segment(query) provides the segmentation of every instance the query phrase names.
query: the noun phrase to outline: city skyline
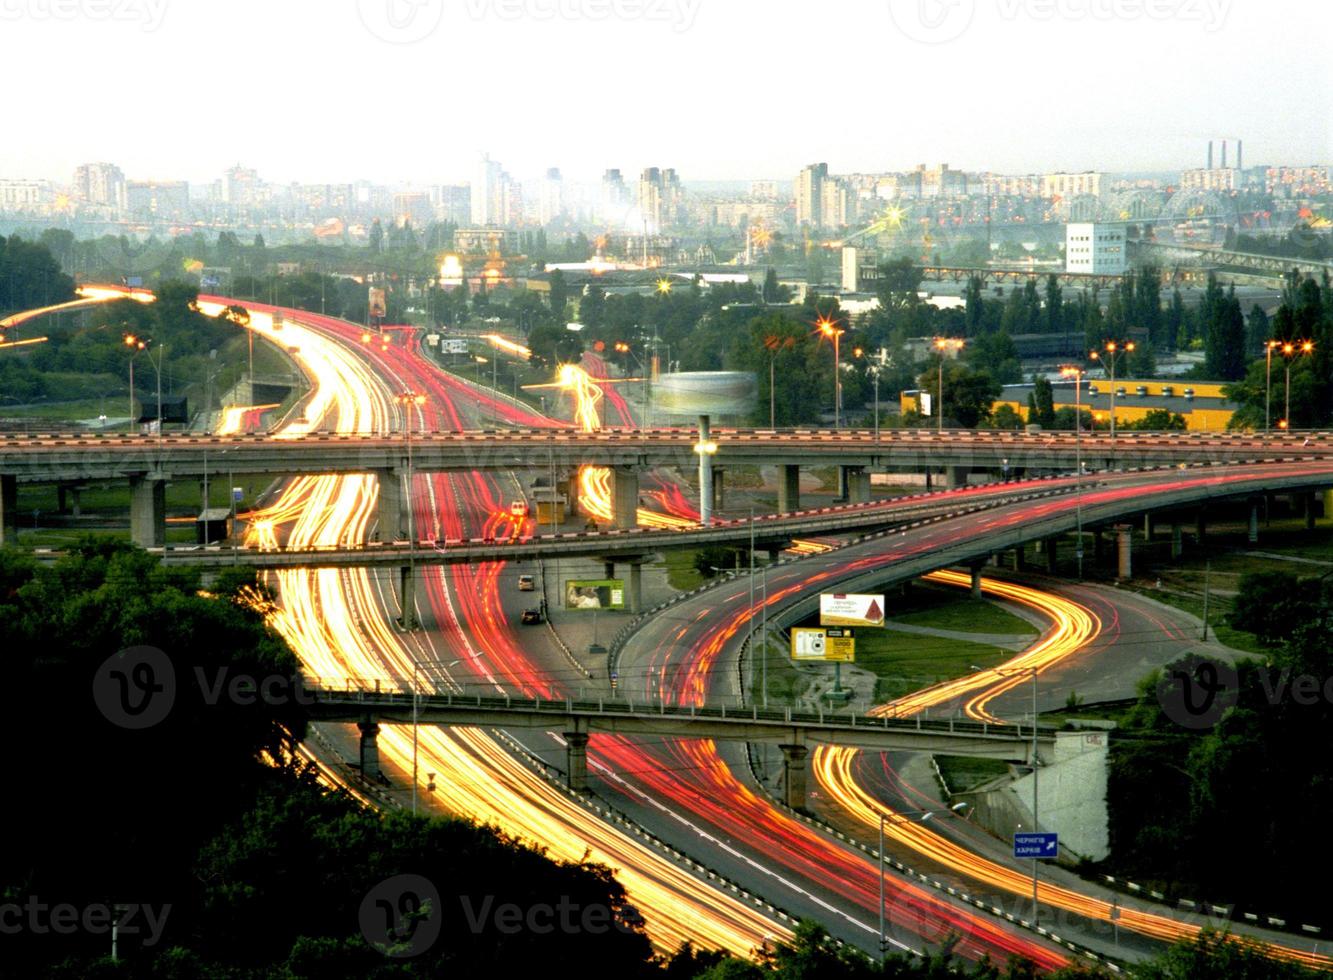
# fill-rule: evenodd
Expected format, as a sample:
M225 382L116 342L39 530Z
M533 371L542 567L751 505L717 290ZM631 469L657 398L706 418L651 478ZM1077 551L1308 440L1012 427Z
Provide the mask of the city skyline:
M64 179L81 163L109 159L137 178L208 182L238 158L274 183L367 180L392 184L464 183L485 151L521 180L559 166L568 181L593 181L609 166L632 174L665 160L689 180L788 179L815 158L844 173L907 170L924 161L1004 173L1089 170L1139 172L1201 166L1203 144L1220 133L1244 138L1251 163L1319 164L1329 157L1329 123L1310 103L1310 94L1328 88L1329 70L1317 47L1331 16L1323 7L1249 0L1161 0L1152 18L1134 2L1082 6L1070 0L1010 0L941 6L934 35L922 37L914 5L829 3L813 18L792 4L733 9L701 0L644 3L642 18L592 18L593 0L563 0L549 18L538 1L470 0L458 5L425 0L384 21L400 0L339 3L313 22L298 11L228 7L165 5L156 19L148 0L126 0L119 17L96 20L77 1L62 19L35 2L5 9L13 68L42 78L41 94L13 104L11 127L31 131L58 107L68 107L73 122L0 162L0 177ZM154 133L155 120L185 119L218 133L217 141L180 140L175 122ZM231 78L227 53L255 48L262 25L256 68ZM89 72L51 72L48 66L64 59L87 66L100 81L94 94L83 80ZM215 67L199 81L201 36L218 55ZM1282 50L1282 71L1272 71L1260 54ZM285 111L249 111L276 98ZM642 75L642 64L682 65ZM613 120L614 148L601 137Z

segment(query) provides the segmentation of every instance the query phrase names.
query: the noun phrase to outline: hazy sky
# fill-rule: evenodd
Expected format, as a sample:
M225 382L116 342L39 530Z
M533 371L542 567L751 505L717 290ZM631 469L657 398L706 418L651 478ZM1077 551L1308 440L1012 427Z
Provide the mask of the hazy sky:
M178 177L203 183L237 160L275 181L466 182L484 149L521 179L558 165L569 179L591 179L613 165L634 176L644 165L675 166L684 179L790 178L806 162L825 159L835 172L891 170L944 161L959 169L1022 172L1061 169L1148 170L1203 165L1207 138L1244 138L1246 162L1329 163L1332 80L1328 51L1333 5L1326 0L323 0L0 0L0 29L7 72L1 176L69 178L77 163L116 161L131 178Z

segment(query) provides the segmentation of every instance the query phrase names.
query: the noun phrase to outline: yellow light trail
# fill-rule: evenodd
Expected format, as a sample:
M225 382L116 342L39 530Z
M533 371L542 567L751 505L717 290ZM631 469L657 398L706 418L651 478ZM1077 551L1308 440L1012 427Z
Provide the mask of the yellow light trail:
M1043 614L1054 624L1034 646L1001 666L927 688L872 709L871 714L904 717L972 693L964 708L971 718L1003 723L985 708L992 699L1020 684L1029 683L1034 666L1038 674L1079 650L1101 630L1100 620L1091 611L1071 600L1015 583L983 579L983 591L1015 601ZM820 785L841 808L868 827L877 827L884 814L886 838L988 886L1024 897L1032 894L1031 874L987 859L898 813L878 800L857 781L853 766L859 750L824 746L812 753L812 769ZM1202 928L1164 916L1118 905L1118 926L1168 943L1195 938ZM1037 894L1042 903L1095 920L1111 922L1112 903L1041 880ZM1268 954L1324 967L1333 963L1329 958L1254 942ZM956 586L970 586L970 575L943 570L925 577L929 580Z
M481 732L473 730L444 731L424 725L418 729L418 770L437 773L436 794L449 810L533 842L564 861L599 861L613 868L644 919L649 936L660 949L673 950L683 941L745 955L776 938L790 939L790 932L751 906L695 878L688 871L584 809ZM359 677L414 677L414 655L385 621L376 587L366 570L281 570L274 575L279 607L269 610L271 624L292 644L309 676L336 683ZM254 547L278 548L280 528L287 528L287 546L300 548L364 542L376 505L376 481L370 476L303 476L290 481L275 503L255 513L247 539ZM285 344L299 334L297 358L315 386L305 417L282 432L292 438L331 417L342 432L385 432L395 406L368 367L338 344L288 318L283 329ZM403 771L412 771L410 728L384 724L379 737L382 758ZM251 328L264 335L272 332L271 316L251 310Z
M492 333L483 335L485 340L498 350L511 354L524 360L529 360L531 356L531 350L525 346L510 340L499 334Z

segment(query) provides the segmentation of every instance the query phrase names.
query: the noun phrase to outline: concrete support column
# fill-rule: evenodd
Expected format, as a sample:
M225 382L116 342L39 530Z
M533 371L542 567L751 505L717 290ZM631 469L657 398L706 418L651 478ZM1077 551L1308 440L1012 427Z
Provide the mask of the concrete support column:
M578 513L580 497L580 480L577 470L565 480L566 511L567 515L572 517Z
M63 484L57 484L57 494L58 500L57 513L64 514L67 510L67 487Z
M777 508L779 513L791 513L800 510L800 489L799 485L800 473L800 465L782 464L778 466L778 501Z
M71 513L73 517L77 518L81 516L81 488L77 487L70 487L68 490L70 501Z
M970 467L952 466L947 468L947 485L949 489L955 489L967 486L968 476L970 472Z
M725 509L725 472L723 467L713 467L712 481L713 489L713 511L719 511Z
M642 611L642 565L638 562L634 562L629 565L629 570L626 582L628 612L636 615Z
M17 477L13 475L0 475L0 545L12 545L17 543Z
M1201 545L1204 541L1206 533L1206 515L1204 509L1201 507L1197 514L1196 523L1196 537L1197 543Z
M1143 529L1144 537L1146 542L1151 542L1154 534L1154 528L1153 515L1145 512Z
M604 578L610 580L615 578L615 563L612 561L604 561Z
M359 753L359 764L362 775L368 779L379 780L381 776L380 760L377 742L379 726L375 720L367 719L356 724L360 732Z
M1171 525L1171 558L1174 560L1181 558L1183 552L1182 535L1182 527L1178 522Z
M840 468L845 489L847 503L867 503L871 500L870 483L870 474L862 467L853 467L845 466Z
M375 474L378 484L378 534L381 541L390 542L403 538L406 532L403 502L403 481L396 469L377 470Z
M1047 570L1051 574L1056 574L1058 566L1058 538L1050 538L1045 541L1044 546Z
M700 505L700 523L704 526L710 526L712 522L713 498L713 475L712 454L706 450L711 444L711 431L709 415L699 415L698 442L695 450L698 457Z
M399 589L401 613L401 625L406 630L415 630L419 624L417 618L415 596L415 577L411 566L401 566L399 570Z
M1104 559L1105 551L1105 541L1100 528L1091 530L1094 544L1094 562L1099 563Z
M1023 572L1026 566L1025 561L1024 547L1020 545L1013 549L1012 553L1013 557L1013 567L1015 572Z
M1247 540L1249 544L1257 544L1259 540L1260 498L1251 498L1249 501L1249 515Z
M637 516L639 493L639 471L632 467L615 467L612 471L612 506L614 527L618 529L637 527Z
M578 793L584 793L588 791L587 747L589 736L584 732L566 732L562 734L566 742L567 768L567 784L569 789Z
M982 578L982 565L978 563L974 563L970 566L971 580L971 596L975 598L982 598L982 588L981 584Z
M165 543L165 480L143 476L130 478L131 538L134 544L144 548L163 547Z
M1132 578L1132 527L1125 525L1116 527L1118 547L1118 579L1125 580Z
M806 805L806 788L807 776L806 759L808 755L808 748L802 744L783 744L780 746L783 756L783 769L786 805L797 810L804 810Z

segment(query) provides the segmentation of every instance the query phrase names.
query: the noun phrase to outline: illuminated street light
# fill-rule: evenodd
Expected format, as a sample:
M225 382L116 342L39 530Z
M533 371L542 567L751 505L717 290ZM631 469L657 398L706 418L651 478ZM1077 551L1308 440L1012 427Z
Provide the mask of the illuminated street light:
M817 330L822 336L832 339L834 354L834 406L835 414L834 425L835 429L840 428L841 420L841 405L842 401L840 371L840 338L846 331L837 326L837 322L826 317L821 317L815 324Z
M1136 349L1136 344L1132 341L1107 341L1104 346L1105 356L1097 351L1090 352L1090 359L1108 364L1110 387L1110 433L1113 449L1116 431L1115 405L1117 393L1115 382L1116 363L1120 357L1132 352Z
M672 286L671 280L667 278L657 280L656 287L657 292L661 295L667 295L671 292Z
M1307 356L1312 355L1315 346L1313 341L1304 340L1283 342L1280 349L1285 361L1285 394L1284 417L1278 425L1282 429L1289 430L1291 425L1290 400L1290 382L1292 361L1298 356Z
M943 412L943 365L946 353L951 351L956 353L964 347L965 340L957 338L934 338L933 345L939 355L937 381L936 409L937 419L937 432L942 434L944 413Z
M151 341L138 337L133 334L126 334L123 339L125 346L130 349L131 353L129 360L129 414L128 427L129 431L133 431L135 419L134 361L136 356L141 352L145 350Z

